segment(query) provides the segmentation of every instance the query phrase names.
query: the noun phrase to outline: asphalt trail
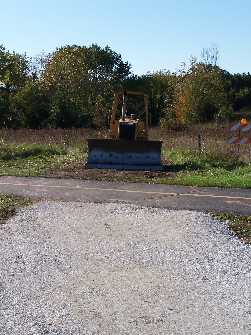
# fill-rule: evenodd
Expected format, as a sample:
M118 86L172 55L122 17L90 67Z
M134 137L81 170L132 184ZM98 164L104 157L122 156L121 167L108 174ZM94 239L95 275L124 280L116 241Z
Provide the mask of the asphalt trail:
M5 194L13 194L45 199L51 200L72 201L92 202L97 203L107 203L111 202L128 203L144 206L173 209L184 209L210 212L212 211L238 213L244 215L251 215L251 189L235 189L205 188L178 186L158 184L128 183L123 183L88 181L73 179L40 178L4 176L0 178L0 193Z

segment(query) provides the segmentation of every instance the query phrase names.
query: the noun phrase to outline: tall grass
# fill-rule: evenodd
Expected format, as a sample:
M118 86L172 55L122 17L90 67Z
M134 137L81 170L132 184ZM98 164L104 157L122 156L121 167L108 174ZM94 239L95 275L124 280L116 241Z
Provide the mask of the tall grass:
M83 145L86 141L87 138L95 138L97 137L104 138L108 136L108 132L105 130L83 129L15 129L5 129L1 128L0 131L0 143L17 144L58 144L68 146Z
M219 125L215 124L208 124L204 125L195 125L180 131L175 131L170 129L152 128L149 133L150 139L161 139L163 142L163 158L167 160L173 150L195 152L200 151L204 156L207 155L211 157L213 155L224 158L227 157L234 160L239 159L246 162L251 162L251 145L246 144L242 145L231 145L227 143L227 139L231 136L228 124ZM0 158L11 154L4 148L4 144L18 145L27 144L34 144L39 145L43 144L53 146L47 149L52 153L53 150L58 150L52 145L60 145L66 149L70 147L78 147L85 151L87 150L87 138L108 138L110 133L106 130L83 129L42 129L38 130L30 129L0 129L0 148L2 157L0 152ZM35 154L39 154L39 150L46 150L38 146L30 149ZM27 152L22 154L22 149L18 148L19 153L13 153L14 157L21 155L30 154ZM201 138L201 142L199 147L198 135L200 134Z

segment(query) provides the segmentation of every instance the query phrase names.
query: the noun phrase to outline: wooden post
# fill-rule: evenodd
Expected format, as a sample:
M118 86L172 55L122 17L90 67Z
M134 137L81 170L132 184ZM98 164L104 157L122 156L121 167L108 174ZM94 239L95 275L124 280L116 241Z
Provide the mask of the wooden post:
M144 95L144 99L145 111L145 128L147 139L148 137L148 133L149 123L148 108L148 96L146 95Z
M201 133L199 133L197 138L198 140L198 148L200 153L202 153L202 138Z

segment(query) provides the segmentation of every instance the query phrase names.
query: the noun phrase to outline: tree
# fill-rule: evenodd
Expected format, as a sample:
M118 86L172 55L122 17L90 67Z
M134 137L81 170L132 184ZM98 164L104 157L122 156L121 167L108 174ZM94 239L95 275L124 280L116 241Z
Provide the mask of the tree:
M0 126L9 126L15 127L18 116L13 114L13 110L11 108L11 101L13 96L24 86L28 79L29 75L29 60L26 55L21 55L17 53L7 51L2 44L0 46L0 85L2 88L0 94Z
M46 59L41 76L41 84L48 93L51 98L51 113L56 127L68 127L73 126L78 127L90 125L95 118L95 112L102 113L102 123L106 122L108 112L110 108L110 104L113 90L121 86L122 82L130 73L130 66L127 62L123 62L121 55L112 50L107 46L104 48L94 44L89 47L73 45L74 46L66 46L58 49Z
M38 80L31 80L26 83L26 85L12 96L10 103L10 109L11 107L13 117L16 116L16 123L19 127L30 128L46 128L51 126L50 113L50 100L46 92L40 84Z
M7 90L17 90L25 85L29 74L29 60L26 55L21 55L17 53L13 52L12 53L8 51L0 44L0 82L5 86Z
M165 114L167 110L171 107L173 101L176 78L175 74L168 71L159 71L157 72L149 73L145 75L139 76L134 75L129 78L124 84L125 88L129 90L141 91L149 95L149 112L152 125L158 125L160 120ZM135 112L132 110L136 114L138 110L143 109L143 104L139 105L134 102L134 106L128 106L135 109Z
M199 61L195 58L192 58L188 68L179 75L176 87L174 110L174 114L177 120L180 124L186 124L190 122L203 122L213 120L221 110L221 109L226 107L227 102L227 98L225 90L225 84L221 69L217 65L212 64L208 61L205 62ZM207 54L207 61L210 58Z

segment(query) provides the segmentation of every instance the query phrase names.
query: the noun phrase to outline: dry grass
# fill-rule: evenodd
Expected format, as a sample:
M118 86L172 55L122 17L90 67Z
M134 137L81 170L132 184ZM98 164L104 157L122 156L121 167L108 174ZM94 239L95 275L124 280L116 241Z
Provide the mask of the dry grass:
M223 155L225 154L230 155L237 156L241 159L247 161L251 161L251 145L230 145L225 142L230 136L229 129L229 125L224 125L208 124L206 125L200 125L192 126L187 129L180 131L176 131L168 129L152 128L149 134L151 139L161 139L163 142L163 148L164 156L166 156L166 152L172 150L199 150L198 135L201 134L201 151ZM31 129L19 129L15 130L11 129L0 129L0 143L15 144L57 144L67 146L78 146L86 148L86 138L105 138L109 137L109 132L106 130L83 129L43 129L39 130Z
M0 129L0 145L2 140L2 142L10 144L54 144L70 146L83 145L81 144L85 143L87 138L94 138L98 137L100 138L104 138L108 136L108 132L105 130L98 130L82 128L83 129L15 129Z
M199 151L199 149L203 152L220 156L225 156L223 155L231 156L235 159L240 159L250 163L251 159L251 144L239 145L231 145L226 142L232 135L229 131L231 125L203 124L205 125L198 125L192 126L184 130L180 131L176 131L169 129L165 129L155 128L151 129L150 133L150 137L154 139L161 139L163 142L164 153L171 150L194 151L194 150ZM199 133L201 136L201 148L199 148L199 138L198 140Z
M199 146L198 135L201 134L201 151L211 153L223 155L231 155L247 162L251 162L251 145L230 145L226 143L227 139L232 135L229 132L229 124L224 125L209 124L205 125L199 125L193 126L181 131L176 131L169 129L151 128L149 135L151 139L161 139L163 143L164 160L167 151L174 150L199 150ZM39 130L33 129L0 129L0 143L15 144L53 144L64 145L65 147L76 146L86 148L86 138L105 138L109 137L109 132L106 130L98 130L82 128L83 129L43 129Z

